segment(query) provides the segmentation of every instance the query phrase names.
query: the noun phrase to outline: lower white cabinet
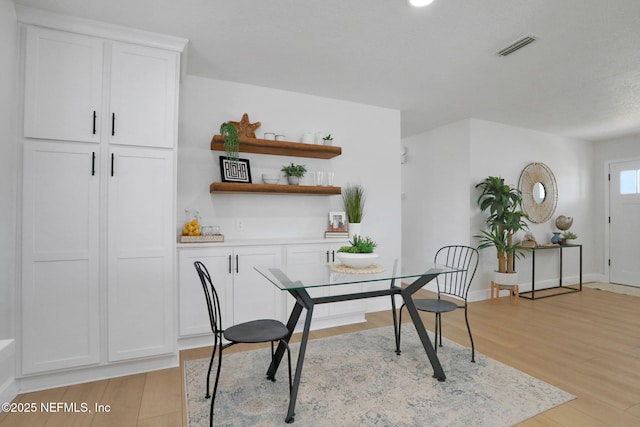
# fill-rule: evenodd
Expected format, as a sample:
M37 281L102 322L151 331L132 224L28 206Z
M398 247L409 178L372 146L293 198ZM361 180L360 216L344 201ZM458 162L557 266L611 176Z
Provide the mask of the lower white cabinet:
M179 336L184 337L210 333L211 331L205 297L200 280L194 266L194 261L201 261L206 266L219 297L222 313L223 328L239 323L264 318L284 319L283 304L285 293L273 285L252 268L258 265L279 265L282 261L282 246L201 247L180 247L179 255Z
M342 323L352 323L356 321L362 321L366 308L364 300L353 300L319 305L315 306L313 315L312 328L319 328L331 326ZM310 263L333 263L336 259L335 255L341 246L346 245L346 241L329 244L316 244L290 245L286 247L286 262L299 264ZM313 297L329 296L349 292L359 292L362 288L362 284L352 284L354 285L332 286L308 289L308 293ZM295 303L294 298L287 294L287 313L291 311ZM302 326L305 317L302 315L298 323L298 329ZM346 319L355 315L353 319Z
M279 289L255 271L254 266L278 265L284 263L306 263L333 262L335 253L346 242L263 245L223 246L195 246L182 245L178 247L179 269L179 338L184 340L180 347L209 344L205 341L187 344L187 340L197 336L208 335L211 331L205 299L201 284L193 264L196 260L203 262L207 268L219 295L223 318L223 327L260 318L273 318L286 322L295 302L288 292ZM364 321L365 306L362 300L341 302L315 306L312 328L319 328ZM357 292L362 289L360 284L335 287L309 289L311 296L326 296L347 291Z

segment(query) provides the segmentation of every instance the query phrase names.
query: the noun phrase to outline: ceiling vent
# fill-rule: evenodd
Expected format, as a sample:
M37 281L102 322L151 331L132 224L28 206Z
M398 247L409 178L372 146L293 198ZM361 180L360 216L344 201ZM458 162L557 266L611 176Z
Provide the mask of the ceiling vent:
M507 56L524 47L534 42L536 38L532 36L524 36L518 40L508 46L497 52L498 55L503 56Z

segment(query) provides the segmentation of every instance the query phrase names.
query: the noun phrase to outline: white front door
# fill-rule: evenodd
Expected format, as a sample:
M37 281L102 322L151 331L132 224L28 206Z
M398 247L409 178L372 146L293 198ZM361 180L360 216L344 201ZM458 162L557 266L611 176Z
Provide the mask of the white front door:
M640 159L639 160L610 163L610 282L615 283L640 287L640 263L638 263L638 255L640 251Z

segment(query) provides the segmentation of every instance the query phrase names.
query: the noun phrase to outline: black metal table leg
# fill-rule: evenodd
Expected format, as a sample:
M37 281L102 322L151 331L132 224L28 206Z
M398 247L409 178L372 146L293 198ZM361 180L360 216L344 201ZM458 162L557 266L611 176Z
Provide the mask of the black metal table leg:
M286 350L285 344L279 343L273 358L272 362L269 367L267 373L267 378L271 380L275 380L275 375L278 369L279 365ZM285 339L286 342L289 343L294 331L302 311L304 307L297 302L293 309L290 315L289 319L287 323L287 327L289 332Z
M401 290L401 294L405 305L415 327L424 349L431 364L434 370L434 377L441 381L445 381L446 376L437 356L434 348L429 338L421 318L412 298L413 294L423 287L437 276L437 274L426 274L417 279L407 287Z
M292 387L290 395L290 400L287 415L285 419L286 423L294 423L295 408L304 360L308 339L313 312L314 303L304 288L298 290L291 290L289 291L298 301L303 300L303 304L306 306L307 312L303 331L300 344L298 358ZM295 324L291 327L295 329Z
M406 308L409 313L422 343L425 351L434 370L434 377L438 379L438 381L445 381L446 377L433 346L427 334L421 318L410 295L404 292L402 294Z

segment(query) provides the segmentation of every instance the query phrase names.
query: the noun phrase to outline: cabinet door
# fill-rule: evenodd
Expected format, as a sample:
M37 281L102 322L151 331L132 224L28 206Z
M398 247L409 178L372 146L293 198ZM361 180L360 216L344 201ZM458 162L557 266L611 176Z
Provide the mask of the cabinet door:
M286 247L286 256L287 264L322 263L330 262L332 258L332 254L330 248L324 244L307 244L305 245L294 245ZM314 307L314 318L326 317L329 312L329 304L322 304ZM328 288L325 287L307 289L307 291L311 297L320 297L328 295ZM290 294L286 293L287 309L287 315L291 312L295 304L295 300ZM302 316L298 323L303 324L304 320L304 316Z
M101 118L100 109L102 88L103 42L99 39L86 36L34 27L27 27L26 34L24 128L24 137L85 142L99 142L100 138L99 122Z
M89 144L25 142L23 163L22 262L21 314L22 344L22 373L26 374L91 364L99 362L99 225L99 184L98 171L93 168L95 152Z
M282 248L278 246L249 246L236 248L234 252L234 282L233 286L234 324L259 319L268 318L280 320L284 320L283 304L285 293L267 280L254 269L255 266L266 265L280 265L282 260Z
M233 325L233 297L232 274L232 248L180 248L179 253L179 331L180 337L205 334L211 334L211 329L205 297L199 277L194 266L194 261L200 261L206 266L217 292L221 306L223 327Z
M109 361L167 353L173 350L176 340L173 324L173 246L175 234L175 222L173 218L173 197L175 189L173 175L173 153L169 150L117 147L112 150L112 162L108 179L108 286L108 317Z
M108 114L112 115L108 132L111 143L127 145L173 148L176 139L178 53L136 45L113 43L111 59L110 104L111 108Z

